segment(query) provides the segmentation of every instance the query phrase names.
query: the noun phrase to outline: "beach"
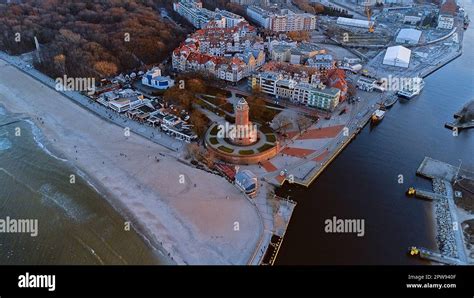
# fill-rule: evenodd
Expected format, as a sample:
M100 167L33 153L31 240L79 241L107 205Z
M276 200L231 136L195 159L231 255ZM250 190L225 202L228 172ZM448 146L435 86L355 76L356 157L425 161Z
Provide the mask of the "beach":
M129 137L124 133L124 129L101 118L77 105L67 98L0 59L0 99L7 111L25 115L39 127L46 140L45 146L56 155L77 167L118 211L124 216L124 228L127 220L155 247L163 251L176 264L246 264L251 260L263 234L263 225L256 208L238 189L221 177L191 167L177 160L177 153L132 133Z

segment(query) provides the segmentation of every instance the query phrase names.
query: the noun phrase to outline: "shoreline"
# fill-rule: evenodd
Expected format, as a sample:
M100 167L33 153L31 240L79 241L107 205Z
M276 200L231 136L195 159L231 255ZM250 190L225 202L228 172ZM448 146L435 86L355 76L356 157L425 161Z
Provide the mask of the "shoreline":
M52 152L59 152L93 181L93 185L100 186L109 204L134 223L137 231L159 251L164 251L178 264L246 264L253 253L259 235L263 232L263 228L259 222L257 209L231 184L218 182L224 178L205 173L177 162L171 151L135 134L125 138L121 128L101 118L76 104L71 104L69 99L45 86L27 74L6 61L0 60L0 72L9 71L0 84L0 91L5 97L5 107L9 112L27 115L33 120L45 137L48 149L53 148ZM236 234L231 228L237 218L249 228ZM165 153L158 164L164 168L157 171L158 163L152 164L152 154ZM125 160L120 150L140 159L130 162L130 158ZM185 185L178 184L178 175L184 175L189 182ZM34 121L35 116L43 118L41 123ZM220 186L210 195L208 190ZM71 145L78 146L75 155ZM137 190L129 192L128 184ZM206 222L206 218L213 218L213 223ZM91 156L87 151L93 152L98 156ZM158 243L162 244L161 249L155 247ZM102 159L102 165L98 167L99 159ZM86 153L78 152L85 149ZM82 126L82 130L76 126Z
M167 251L158 243L151 238L149 232L126 209L120 202L119 200L113 198L113 196L102 183L89 174L85 169L81 168L65 156L64 156L62 152L56 149L43 133L39 125L38 120L32 118L27 115L10 112L7 108L0 104L0 111L4 111L4 115L19 116L28 117L21 119L30 125L34 141L41 150L47 154L70 168L90 187L101 197L105 199L108 204L124 219L130 222L130 226L131 230L139 235L146 244L153 252L162 265L175 265L177 264L172 257L167 256Z

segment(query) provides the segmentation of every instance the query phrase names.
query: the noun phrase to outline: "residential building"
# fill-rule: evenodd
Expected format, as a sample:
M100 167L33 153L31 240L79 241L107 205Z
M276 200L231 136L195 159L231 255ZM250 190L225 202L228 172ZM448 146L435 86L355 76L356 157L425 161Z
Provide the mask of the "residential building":
M173 68L180 72L195 71L210 74L217 78L231 82L238 82L243 78L248 76L265 63L265 55L263 43L256 35L254 27L245 22L240 22L236 26L229 28L218 28L208 27L197 31L192 35L178 48L172 53L172 64Z
M215 11L211 11L207 9L203 8L201 0L180 0L177 2L173 3L173 9L179 14L186 19L195 27L199 29L207 27L229 28L235 26L239 23L246 21L243 17L228 11L216 9Z
M327 75L327 85L330 87L334 88L339 89L341 93L340 96L340 100L341 102L345 100L347 96L348 90L348 85L346 79L346 75L344 70L336 68L328 70Z
M288 9L282 9L277 12L273 12L262 8L257 6L249 6L247 9L247 14L249 18L264 28L277 32L304 31L308 31L316 29L316 16L311 14L305 13L296 13Z
M453 29L454 25L454 17L450 16L452 15L444 14L440 14L438 18L438 24L437 28L442 29L446 29L450 30Z
M272 14L268 11L263 9L263 8L256 6L249 6L246 11L249 18L260 26L266 29L269 29L270 27Z
M335 62L332 55L326 54L319 54L314 56L314 57L307 60L307 65L311 67L314 67L320 70L326 70L335 68Z
M317 84L298 80L292 77L284 76L281 74L273 72L263 72L253 75L249 80L249 86L253 89L258 88L264 93L275 96L278 98L285 98L307 106L330 111L334 110L340 101L341 92L338 88L327 87L322 84Z
M319 54L325 53L326 51L312 44L308 43L295 43L297 44L289 43L284 43L278 44L271 45L270 56L271 61L281 62L279 63L287 62L291 64L303 64L309 59Z

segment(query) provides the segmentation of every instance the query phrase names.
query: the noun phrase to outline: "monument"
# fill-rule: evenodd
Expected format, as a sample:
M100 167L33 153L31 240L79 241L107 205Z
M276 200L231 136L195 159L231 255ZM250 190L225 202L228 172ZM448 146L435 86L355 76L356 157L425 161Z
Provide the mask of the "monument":
M233 133L230 138L232 143L242 146L247 146L257 142L258 129L252 123L249 119L249 108L248 104L244 98L241 98L235 107L235 129Z

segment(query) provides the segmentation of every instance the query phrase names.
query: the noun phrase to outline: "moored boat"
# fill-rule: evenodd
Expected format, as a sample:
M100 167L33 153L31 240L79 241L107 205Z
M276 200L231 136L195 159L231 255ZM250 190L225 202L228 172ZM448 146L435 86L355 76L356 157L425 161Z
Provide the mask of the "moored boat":
M416 78L413 78L405 85L399 90L397 94L402 97L409 99L410 99L420 94L424 87L425 83L423 79L419 77L414 77Z
M381 109L378 109L372 114L371 121L372 124L376 124L381 121L384 117L386 112L384 108L379 108Z
M390 96L383 102L383 106L387 108L389 108L393 106L396 102L398 99L398 97L394 94Z

